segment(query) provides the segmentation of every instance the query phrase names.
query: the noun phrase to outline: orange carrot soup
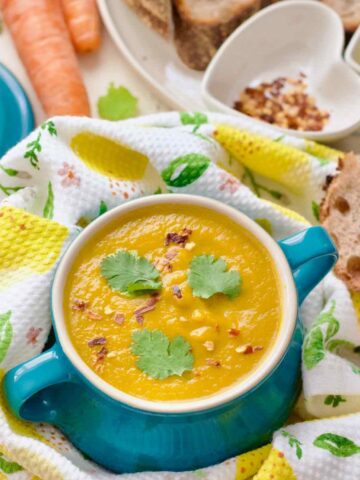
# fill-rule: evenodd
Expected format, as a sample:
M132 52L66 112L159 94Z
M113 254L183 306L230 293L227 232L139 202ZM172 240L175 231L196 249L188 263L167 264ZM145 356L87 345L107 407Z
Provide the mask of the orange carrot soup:
M72 343L83 361L104 380L125 393L149 400L167 401L195 399L213 394L242 380L256 369L277 338L282 316L281 286L275 264L265 247L248 231L222 215L204 207L160 204L155 207L146 207L126 214L100 231L85 244L73 265L68 277L64 298L66 322Z

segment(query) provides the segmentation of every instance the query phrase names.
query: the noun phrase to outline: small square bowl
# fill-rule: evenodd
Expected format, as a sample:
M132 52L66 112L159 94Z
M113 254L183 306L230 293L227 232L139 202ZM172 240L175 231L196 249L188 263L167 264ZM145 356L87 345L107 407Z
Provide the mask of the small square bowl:
M283 77L297 78L301 72L305 74L309 94L315 97L318 107L330 113L329 121L321 131L304 131L280 128L273 124L271 126L283 134L330 142L344 137L360 127L360 79L341 57L344 43L344 31L340 17L330 8L321 3L310 0L287 0L265 8L245 22L225 41L212 60L205 73L202 83L202 97L209 109L239 115L262 125L270 125L239 112L232 107L246 87Z

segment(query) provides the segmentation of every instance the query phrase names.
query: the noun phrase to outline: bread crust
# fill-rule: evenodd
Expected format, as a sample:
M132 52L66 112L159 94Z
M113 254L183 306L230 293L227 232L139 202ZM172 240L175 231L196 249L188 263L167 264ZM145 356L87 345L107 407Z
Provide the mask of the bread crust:
M339 14L342 19L344 26L345 30L349 32L354 32L360 24L360 0L320 0L325 4L329 6L335 10Z
M336 275L345 282L349 289L353 291L360 292L360 187L359 183L360 175L360 157L350 153L340 160L338 174L327 182L326 194L320 209L320 221L332 237L339 251L339 259L334 270Z
M131 7L145 24L157 32L162 36L167 39L172 36L172 7L171 0L125 0L129 7Z
M179 56L186 65L195 70L204 70L220 46L230 33L237 28L237 26L260 9L260 0L239 0L231 11L231 16L228 11L224 20L220 20L217 16L205 16L200 18L192 16L191 12L188 8L188 2L183 0L176 0L175 5L177 7L174 12L175 36L175 43Z

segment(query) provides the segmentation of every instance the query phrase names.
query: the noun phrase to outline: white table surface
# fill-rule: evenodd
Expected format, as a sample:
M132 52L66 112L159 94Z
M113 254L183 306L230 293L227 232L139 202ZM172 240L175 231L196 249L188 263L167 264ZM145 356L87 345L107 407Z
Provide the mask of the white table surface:
M106 93L109 84L112 82L117 86L122 85L128 88L139 100L139 106L138 113L141 115L169 110L169 108L152 94L145 83L126 61L112 41L103 26L102 44L97 52L78 56L81 68L91 104L92 116L97 117L97 110L96 105L98 98ZM37 124L41 123L45 117L38 99L32 87L26 72L18 56L6 26L0 36L0 62L4 64L17 78L29 96L34 112Z

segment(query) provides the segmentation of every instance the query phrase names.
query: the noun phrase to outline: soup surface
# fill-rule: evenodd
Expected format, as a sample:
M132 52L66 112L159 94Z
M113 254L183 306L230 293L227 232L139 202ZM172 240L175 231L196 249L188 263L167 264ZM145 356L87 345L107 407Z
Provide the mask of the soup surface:
M85 363L107 382L126 393L149 400L167 401L193 399L214 394L244 378L257 367L275 341L279 330L282 314L281 288L275 266L268 252L252 234L223 216L203 207L179 205L160 205L140 209L121 217L89 240L78 256L68 277L64 298L64 306L67 326L73 345Z

